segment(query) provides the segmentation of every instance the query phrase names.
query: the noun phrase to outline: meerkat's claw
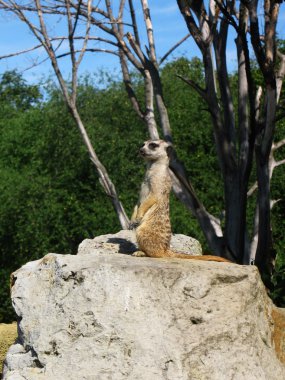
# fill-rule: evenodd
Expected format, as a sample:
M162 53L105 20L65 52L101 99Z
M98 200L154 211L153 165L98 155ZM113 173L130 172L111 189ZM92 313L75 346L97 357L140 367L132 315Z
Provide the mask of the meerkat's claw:
M132 256L137 257L145 257L146 256L144 252L142 251L135 251L132 255Z

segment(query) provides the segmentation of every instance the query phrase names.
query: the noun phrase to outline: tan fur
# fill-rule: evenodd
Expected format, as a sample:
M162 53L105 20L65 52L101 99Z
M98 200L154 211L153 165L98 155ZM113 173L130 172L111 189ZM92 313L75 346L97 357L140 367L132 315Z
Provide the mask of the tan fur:
M228 262L228 260L220 257L208 255L200 256L193 256L174 252L170 250L171 228L169 213L169 196L172 186L169 168L169 160L167 151L172 148L170 144L162 140L149 141L145 142L140 152L143 157L147 162L147 169L144 181L141 188L139 202L134 211L131 223L136 229L136 235L138 246L140 251L136 252L135 256L145 255L151 257L161 258L166 257L213 261Z

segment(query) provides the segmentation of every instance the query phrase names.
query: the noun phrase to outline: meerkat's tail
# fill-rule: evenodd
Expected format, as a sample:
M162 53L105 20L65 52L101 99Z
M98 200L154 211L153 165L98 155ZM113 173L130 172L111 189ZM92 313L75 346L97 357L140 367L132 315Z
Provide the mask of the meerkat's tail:
M210 255L194 256L186 254L181 253L177 253L173 251L169 250L168 251L168 257L179 258L195 260L211 261L220 262L226 262L230 263L232 262L224 258L218 256Z

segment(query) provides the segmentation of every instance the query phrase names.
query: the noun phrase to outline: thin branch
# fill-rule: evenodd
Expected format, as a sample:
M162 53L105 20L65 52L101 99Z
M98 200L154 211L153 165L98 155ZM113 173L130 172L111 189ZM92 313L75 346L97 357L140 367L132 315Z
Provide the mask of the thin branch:
M277 167L281 165L285 164L285 159L278 161L275 162L274 167Z
M150 13L150 11L147 0L141 0L141 2L143 10L144 18L147 34L148 41L149 47L149 57L152 62L155 66L157 62L156 58L155 45L154 41L153 28Z
M44 47L42 43L40 44L35 46L24 50L12 53L6 55L0 56L0 60L1 60L18 56L38 49ZM77 53L82 53L83 51L92 52L104 52L116 55L117 56L119 55L118 51L114 51L109 49L91 48L87 48L84 50L80 49L75 51ZM114 46L118 47L118 44L110 40L98 37L89 37L88 40L92 40L96 41L105 42ZM53 37L55 38L50 38L50 41L60 41L59 45L53 49L55 50L53 51L57 51L61 45L63 41L68 39L68 37ZM48 57L33 65L28 67L29 68L24 69L24 71L30 70L31 68L36 67L43 63L47 61L50 57L48 55ZM55 56L57 57L55 58L61 58L65 56L70 55L70 53L65 54L64 52L63 54ZM85 37L84 37L76 36L78 37L74 37L74 40L85 40Z
M134 66L137 70L141 71L143 70L143 66L139 60L135 57L125 42L123 38L123 35L120 31L123 29L119 27L121 26L119 25L124 26L120 23L114 22L112 24L112 29L107 33L109 33L115 37L118 43L119 48L124 52L128 59ZM112 11L110 2L109 0L105 0L108 12L108 17L111 21L115 21ZM105 30L98 24L94 24L96 25L101 29ZM92 24L93 22L93 17L91 20Z
M0 60L13 57L21 55L38 49L44 46L42 44L38 44L40 45L37 45L31 48L28 48L28 49L16 52L1 56L0 55Z
M285 138L281 140L276 143L273 143L272 146L272 150L274 151L285 145Z
M260 115L261 102L262 92L262 88L263 87L259 86L256 93L255 102L255 117L256 123L258 123Z
M191 35L189 32L188 34L175 44L172 48L167 51L159 61L159 65L161 65L173 51L177 48L191 36Z
M131 46L138 57L143 65L144 66L145 66L146 58L141 49L141 48L136 42L130 32L126 33L127 38Z
M192 80L184 77L180 75L175 75L179 78L192 87L207 103L209 103L206 91L202 88L196 83Z
M140 45L140 41L138 29L136 18L136 15L133 4L133 0L129 0L129 5L131 16L133 28L134 34L135 39L137 44Z
M74 50L74 53L81 53L90 52L95 53L93 52L105 53L112 54L118 56L119 56L119 52L114 51L106 49L88 48L83 50L82 49ZM71 54L71 52L67 52L59 55L56 55L56 58L59 59L64 57L72 55Z
M80 13L81 3L82 5L82 0L78 0L77 10L74 18L75 20L73 26L72 36L74 37L74 36L78 22ZM88 5L87 4L88 11L89 9L89 3ZM89 1L89 0L88 1L88 3L90 2Z
M258 185L256 181L248 191L247 193L247 197L249 197L258 189Z
M31 65L32 66L27 67L21 71L23 72L27 71L35 67L37 67L46 62L50 59L49 55L47 55L47 57L38 62ZM63 40L60 40L60 41L57 46L57 47L54 48L54 52L55 52L59 49L63 42Z
M119 48L119 55L121 67L125 88L134 110L141 120L145 121L145 115L141 107L133 87L131 77L128 66L127 57L123 50ZM124 27L122 23L121 22L118 26L118 35L122 39L123 39L124 33ZM133 15L135 22L135 30L136 26L135 14ZM132 4L131 0L128 1ZM121 17L123 16L122 14Z
M123 12L125 4L125 0L120 0L120 3L118 15L118 21L122 22Z
M88 0L88 2L87 9L88 7L87 15L87 19L85 36L81 52L76 64L78 68L83 58L85 51L86 51L89 38L90 30L91 22L90 24L91 10L92 0ZM90 51L89 49L88 51Z
M277 97L277 104L279 103L282 87L285 74L285 55L278 51L277 50L277 54L281 61L280 66L276 75L276 79Z
M72 66L72 91L71 98L74 105L75 103L76 98L77 82L77 66L75 52L74 41L73 37L75 32L75 30L79 16L80 4L80 0L79 2L78 11L76 12L74 24L72 24L72 18L70 8L70 0L65 0L65 4L67 12L68 34L69 46L70 50L70 54Z
M230 25L235 29L238 34L239 32L239 27L234 18L230 13L227 8L227 4L224 3L224 1L216 0L215 1L216 5L217 5L221 12L227 20Z

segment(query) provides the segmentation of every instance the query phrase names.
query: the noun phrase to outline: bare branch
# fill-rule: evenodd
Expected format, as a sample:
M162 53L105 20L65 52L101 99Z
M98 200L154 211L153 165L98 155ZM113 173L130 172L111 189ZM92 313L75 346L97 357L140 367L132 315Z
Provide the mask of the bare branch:
M179 78L192 87L208 104L208 99L206 91L197 84L192 80L188 78L183 77L179 75L175 75Z
M87 47L88 41L90 37L89 33L90 35L91 18L92 0L88 0L87 9L87 16L86 29L85 36L82 48L78 59L76 65L79 66L82 60ZM110 50L109 50L105 52L110 52ZM90 51L89 48L88 51Z
M188 6L188 1L184 0L177 0L177 3L179 7L180 11L184 18L187 26L190 33L193 37L196 43L202 52L206 51L205 50L205 45L202 34L197 25L194 18L189 5Z
M146 58L143 53L140 46L138 45L130 32L126 33L127 38L131 46L138 57L143 65L145 66Z
M279 102L281 93L283 82L285 75L285 55L280 52L277 51L277 54L280 59L280 66L277 73L276 78L277 97L277 105Z
M122 22L123 13L125 4L125 0L120 0L120 3L118 15L118 21Z
M119 49L119 55L122 73L123 75L123 79L128 96L131 102L133 108L136 113L139 117L141 119L145 122L145 115L140 105L133 87L131 77L128 66L127 56L126 55L122 49ZM121 22L118 26L118 35L122 39L123 39L124 33L124 27L122 23ZM134 29L137 33L136 27L137 29L137 26L135 16L135 12L132 16L132 17L135 23ZM130 6L132 6L132 2L133 1L129 0ZM140 39L136 39L137 42Z
M134 56L125 42L123 38L122 28L116 26L119 25L124 26L121 24L116 22L113 15L110 2L109 0L105 0L108 12L108 18L113 22L112 24L112 28L108 33L112 34L116 39L118 43L119 48L121 49L128 59L134 66L137 70L141 71L143 70L143 66L141 62ZM96 24L94 25L97 25L100 29L102 25ZM93 17L91 20L92 24L93 22ZM136 43L134 44L138 46Z
M225 4L225 2L220 0L215 0L215 2L218 7L224 16L228 23L232 26L233 26L237 33L239 33L239 27L234 18L231 14L228 8L228 4Z
M136 15L133 4L133 0L129 0L129 5L131 16L133 28L134 34L135 39L137 44L140 45L140 41L138 29L136 18Z
M145 103L146 105L145 120L147 124L149 132L151 139L159 139L159 135L155 118L154 107L154 92L152 80L149 71L145 70L144 72L145 94Z
M126 58L123 52L120 49L119 54L120 60L123 77L124 82L127 93L133 107L133 108L139 117L140 117L143 121L145 116L141 108L132 85L131 77L130 76L127 63Z
M257 11L258 0L254 0L250 2L243 0L245 1L241 1L244 6L248 8L249 12L250 22L250 28L251 40L252 44L255 54L256 57L260 67L263 73L265 72L265 68L264 64L265 60L265 53L262 46L261 42L261 38L259 28L258 18Z
M215 54L217 70L218 81L220 89L221 95L221 101L223 105L224 122L227 127L227 132L230 141L234 144L236 139L235 124L235 117L233 101L230 87L229 83L229 79L227 65L226 50L228 35L228 29L229 25L225 16L224 15L220 23L220 30L215 32L213 36L213 42Z
M83 49L85 50L80 49L76 50L74 50L74 53L81 53L90 52L95 53L93 52L105 53L112 54L118 56L119 56L119 52L117 51L113 51L108 49L92 48ZM58 59L72 55L71 54L71 52L67 52L59 55L56 55L57 60Z
M189 32L187 35L180 40L170 49L166 52L160 60L159 63L159 65L161 65L173 51L177 48L191 36L191 35Z
M44 46L41 44L35 46L31 48L30 48L20 51L12 53L6 55L0 56L0 60L13 57L21 55L38 49Z
M77 65L76 61L74 43L74 39L73 39L79 15L80 4L80 0L78 6L78 11L76 12L74 24L72 26L72 18L70 8L70 0L65 0L65 4L67 11L68 34L69 46L70 50L70 54L72 65L72 94L71 96L73 104L75 104L76 97L77 81Z
M247 197L249 197L258 189L258 185L256 181L248 191L247 193Z
M255 116L256 122L258 122L260 114L261 100L262 94L263 90L262 92L262 88L263 87L259 86L256 93L255 102Z
M281 165L285 164L285 159L278 161L275 162L274 166L277 167Z
M150 11L147 0L141 0L142 7L143 9L144 19L146 27L147 35L149 46L149 57L151 61L155 64L157 63L156 56L154 40L153 29L152 23L150 15Z
M273 143L272 146L272 150L274 151L285 145L285 138L281 140L276 143Z

